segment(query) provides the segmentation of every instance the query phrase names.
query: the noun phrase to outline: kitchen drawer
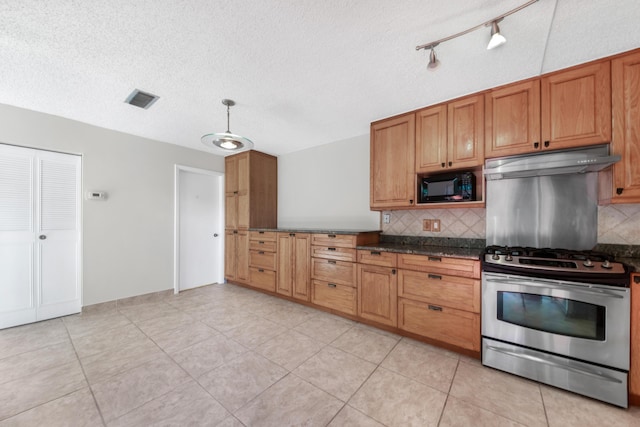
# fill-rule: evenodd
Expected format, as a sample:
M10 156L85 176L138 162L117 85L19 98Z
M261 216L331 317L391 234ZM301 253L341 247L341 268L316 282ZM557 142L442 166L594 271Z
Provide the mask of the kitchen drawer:
M477 314L436 305L399 298L398 303L398 327L403 330L414 333L463 348L475 351L480 351L480 315Z
M357 264L350 262L338 261L319 258L311 258L311 278L318 279L347 286L356 287L357 268Z
M334 247L351 248L355 248L357 245L357 236L353 235L322 234L313 234L311 244L313 245Z
M353 287L314 279L312 282L312 292L311 297L312 303L338 311L354 315L356 314L357 304L357 289Z
M277 232L267 231L249 231L250 235L249 236L250 240L271 241L275 242L276 240Z
M272 270L276 270L277 261L275 252L271 252L259 251L251 250L249 256L249 265L252 267Z
M350 262L356 262L357 256L356 249L345 248L341 247L329 246L312 246L312 256L315 257L336 260Z
M420 301L478 313L480 312L480 294L481 284L480 280L454 276L443 275L400 269L398 271L398 296Z
M397 267L397 254L395 253L381 251L361 250L357 250L357 258L358 262L364 264L375 265L385 267Z
M258 288L270 291L275 293L276 287L276 275L275 271L265 269L250 267L249 272L249 285Z
M249 240L249 249L252 250L262 251L269 252L276 252L276 245L277 245L276 241L260 240Z
M440 274L473 278L480 279L480 261L476 260L461 258L407 254L398 254L398 268Z

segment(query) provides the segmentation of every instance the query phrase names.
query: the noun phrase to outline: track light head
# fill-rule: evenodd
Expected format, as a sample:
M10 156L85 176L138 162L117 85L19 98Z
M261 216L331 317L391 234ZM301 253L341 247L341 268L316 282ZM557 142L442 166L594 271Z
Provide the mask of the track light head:
M430 53L430 59L427 68L428 70L433 71L437 68L439 67L440 63L436 56L434 48L432 46Z
M500 30L498 26L498 20L491 22L491 38L487 46L487 50L492 49L506 43L506 39L502 34L501 36Z

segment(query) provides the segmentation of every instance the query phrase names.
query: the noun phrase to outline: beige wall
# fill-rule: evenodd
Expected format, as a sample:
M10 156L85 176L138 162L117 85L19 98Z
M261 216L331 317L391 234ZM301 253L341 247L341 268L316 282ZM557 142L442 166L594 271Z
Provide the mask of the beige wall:
M224 171L224 158L207 153L104 129L70 120L0 104L0 143L4 143L83 155L83 190L105 190L110 197L105 201L83 201L83 305L88 305L173 288L174 164L180 164L215 171Z
M380 225L380 214L369 210L369 135L361 136L324 145L282 156L278 160L278 227L288 227L379 229Z

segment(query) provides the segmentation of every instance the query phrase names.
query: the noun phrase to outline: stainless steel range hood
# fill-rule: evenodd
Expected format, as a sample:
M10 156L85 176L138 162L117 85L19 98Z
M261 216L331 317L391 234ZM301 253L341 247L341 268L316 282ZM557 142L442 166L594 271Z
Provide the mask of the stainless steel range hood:
M583 173L599 171L622 159L620 155L609 155L609 145L599 145L593 147L547 152L486 160L484 175L489 180L494 180L565 174Z

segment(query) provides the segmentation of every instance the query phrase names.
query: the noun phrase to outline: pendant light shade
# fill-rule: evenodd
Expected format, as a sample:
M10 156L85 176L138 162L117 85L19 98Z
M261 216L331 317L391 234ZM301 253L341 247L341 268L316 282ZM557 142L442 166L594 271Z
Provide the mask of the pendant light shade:
M506 39L500 32L497 21L493 21L491 25L491 38L487 46L488 51L489 50L506 43Z
M235 101L228 99L223 99L221 103L227 107L227 131L222 133L215 133L207 134L201 137L201 142L205 145L218 151L227 154L247 150L253 148L254 145L252 141L242 136L231 133L229 127L230 107L235 105Z

